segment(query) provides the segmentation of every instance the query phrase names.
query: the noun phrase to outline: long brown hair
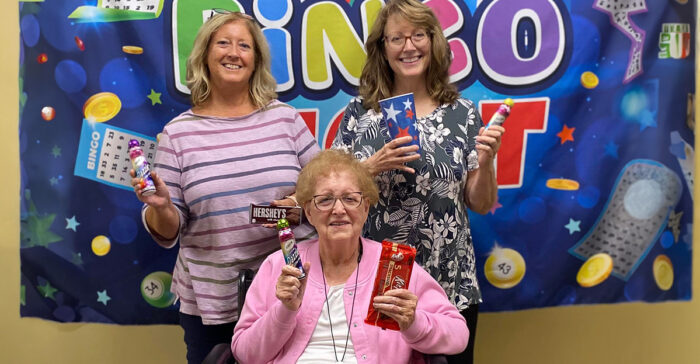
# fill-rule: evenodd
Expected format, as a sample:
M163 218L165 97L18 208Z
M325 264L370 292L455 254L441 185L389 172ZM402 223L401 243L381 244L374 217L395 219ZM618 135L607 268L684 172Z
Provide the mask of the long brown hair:
M365 44L367 58L360 77L359 95L363 97L363 103L366 107L379 111L379 100L392 96L391 92L394 85L394 74L386 58L384 39L384 32L388 18L395 14L400 16L416 26L426 29L431 41L431 58L426 74L426 84L428 95L440 104L452 103L460 96L455 86L449 83L449 69L451 62L451 53L439 21L430 8L417 0L390 0L378 15Z

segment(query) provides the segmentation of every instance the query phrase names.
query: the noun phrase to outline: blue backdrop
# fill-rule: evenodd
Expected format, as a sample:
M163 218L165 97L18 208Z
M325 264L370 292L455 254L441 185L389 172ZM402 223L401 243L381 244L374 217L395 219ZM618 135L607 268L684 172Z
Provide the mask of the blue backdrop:
M507 96L515 100L497 160L498 201L487 215L471 215L480 283L484 297L483 312L561 305L690 299L694 160L694 45L695 0L646 1L642 0L428 0L440 20L454 55L450 76L465 96L477 102L486 121ZM184 64L197 29L216 9L243 10L260 23L270 44L280 99L298 108L322 147L329 146L348 100L354 95L364 58L363 42L382 2L378 0L142 0L48 0L19 3L21 35L20 51L21 271L20 314L53 320L136 324L176 322L177 309L168 290L176 251L159 248L142 228L139 203L128 186L125 140L134 137L143 141L146 149L154 145L164 123L188 108L188 91L183 82Z

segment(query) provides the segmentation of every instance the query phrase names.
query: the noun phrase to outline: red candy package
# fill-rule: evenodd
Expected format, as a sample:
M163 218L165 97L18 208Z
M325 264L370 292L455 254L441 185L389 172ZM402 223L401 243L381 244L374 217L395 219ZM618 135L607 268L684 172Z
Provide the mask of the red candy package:
M394 289L407 289L409 284L411 274L416 252L415 248L405 245L387 241L383 241L380 259L372 295L370 299L368 314L365 319L365 323L387 329L395 330L399 331L399 325L395 320L386 315L375 310L372 303L375 296L382 295L387 291Z

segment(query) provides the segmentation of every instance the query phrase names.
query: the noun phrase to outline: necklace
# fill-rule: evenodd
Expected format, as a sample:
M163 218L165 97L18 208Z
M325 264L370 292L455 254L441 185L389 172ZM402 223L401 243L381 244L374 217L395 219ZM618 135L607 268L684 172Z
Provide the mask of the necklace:
M342 357L341 357L340 361L338 360L337 355L335 340L333 333L333 327L331 319L330 310L326 286L325 274L323 268L323 263L321 262L322 275L324 286L324 292L326 299L325 303L327 308L330 328L333 345L335 359L337 363L338 362L343 362L346 354L349 336L350 336L350 330L351 322L353 317L354 309L355 298L357 295L357 285L359 273L359 264L361 259L362 253L362 246L360 243L360 247L357 261L358 263L356 271L355 288L355 292L353 295L351 310L350 320L348 320L348 333L347 333L345 345Z

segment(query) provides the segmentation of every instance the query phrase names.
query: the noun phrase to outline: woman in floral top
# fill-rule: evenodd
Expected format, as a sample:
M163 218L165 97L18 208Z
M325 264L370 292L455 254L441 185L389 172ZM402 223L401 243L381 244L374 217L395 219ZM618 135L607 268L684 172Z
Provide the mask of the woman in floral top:
M408 244L417 249L416 261L440 283L450 299L466 319L470 332L469 345L463 354L447 357L450 363L471 363L479 302L481 297L476 276L475 259L467 212L467 208L479 213L486 213L497 200L497 187L493 162L504 130L501 126L493 126L484 132L481 118L473 102L460 97L455 85L449 84L450 51L440 25L430 8L415 0L389 0L378 16L366 42L367 60L360 79L359 96L349 103L333 144L334 148L347 150L364 163L376 177L380 192L379 202L371 208L364 229L365 236L378 241L385 239ZM406 146L411 137L391 139L386 123L379 108L378 100L413 92L422 154L417 154L418 146Z

